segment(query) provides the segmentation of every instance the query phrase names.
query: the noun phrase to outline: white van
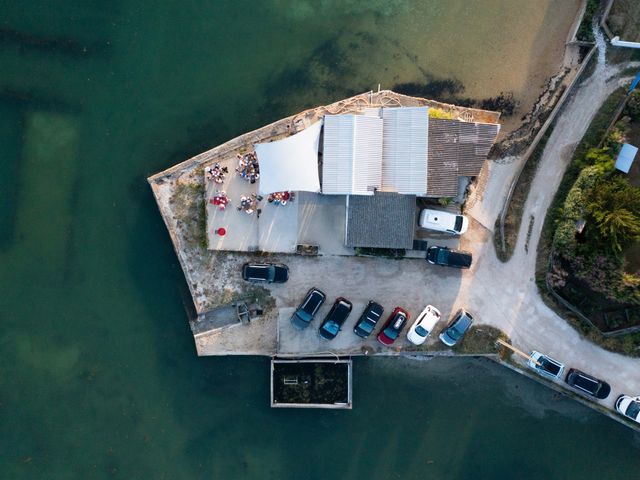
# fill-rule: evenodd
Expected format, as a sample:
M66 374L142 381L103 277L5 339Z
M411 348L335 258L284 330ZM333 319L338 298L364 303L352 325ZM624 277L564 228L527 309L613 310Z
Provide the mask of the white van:
M457 215L449 212L427 209L421 211L419 219L419 226L423 228L443 232L460 235L466 232L468 228L468 219L462 215Z

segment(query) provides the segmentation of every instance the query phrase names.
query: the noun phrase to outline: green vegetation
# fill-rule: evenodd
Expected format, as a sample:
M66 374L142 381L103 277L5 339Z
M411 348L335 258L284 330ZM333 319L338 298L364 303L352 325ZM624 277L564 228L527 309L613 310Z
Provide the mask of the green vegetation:
M600 238L609 241L605 244L605 248L611 248L615 253L619 253L632 242L640 239L640 189L631 186L625 177L617 176L607 181L601 180L590 193L589 202L586 206L586 210L595 221Z
M429 116L430 118L441 119L455 119L455 115L454 114L438 108L430 107L429 110Z
M640 239L640 189L630 183L629 177L614 170L614 160L632 125L640 121L640 97L635 93L623 112L622 119L616 123L600 148L599 143L611 121L612 116L624 95L624 89L618 89L602 106L580 144L566 173L545 221L539 250L537 280L542 288L548 283L559 294L575 306L602 332L613 331L640 325L640 278L637 271L628 270L624 253L631 248L636 248ZM607 348L638 356L640 335L628 335L623 338L606 339L592 327L574 317L570 320L590 338Z
M613 115L619 104L624 98L626 93L626 88L619 88L606 100L600 108L580 143L577 147L572 161L565 173L546 216L539 245L537 276L543 286L547 268L547 261L556 227L563 209L563 205L569 191L576 181L584 166L580 160L586 155L587 150L597 146L604 135Z
M587 3L585 12L582 20L576 35L577 40L591 42L595 41L593 33L592 28L593 19L598 9L600 2L599 0L588 0Z
M406 250L404 249L377 248L361 247L357 247L355 250L357 256L378 256L393 259L399 259L403 258L406 254Z

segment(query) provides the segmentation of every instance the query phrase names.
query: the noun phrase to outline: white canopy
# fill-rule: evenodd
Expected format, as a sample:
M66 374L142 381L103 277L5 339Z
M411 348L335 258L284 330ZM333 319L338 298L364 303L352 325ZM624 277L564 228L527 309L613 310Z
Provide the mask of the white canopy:
M318 168L318 155L319 139L323 121L318 121L300 132L282 140L254 145L260 168L259 187L258 192L262 195L283 191L301 191L320 192L320 186Z

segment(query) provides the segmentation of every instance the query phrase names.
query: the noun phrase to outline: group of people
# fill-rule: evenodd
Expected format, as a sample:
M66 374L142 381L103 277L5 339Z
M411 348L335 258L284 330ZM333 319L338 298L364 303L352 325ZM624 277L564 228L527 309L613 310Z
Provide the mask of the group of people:
M272 204L277 205L285 206L289 202L293 202L295 198L295 192L283 191L285 192L277 192L273 193L268 196L267 201Z
M205 169L205 176L208 181L213 181L217 184L221 184L224 182L225 174L229 172L227 167L221 167L220 163L216 162L213 166L207 166Z
M255 153L251 152L252 153L246 153L243 155L238 154L238 166L235 171L243 178L253 184L258 180L260 175L259 170L259 166L257 157Z
M240 203L236 210L243 211L250 215L254 213L257 209L259 215L260 211L257 207L258 202L262 200L262 197L258 196L254 193L249 196L241 196Z
M221 191L217 190L214 195L209 201L213 205L218 206L219 210L224 211L227 205L228 205L229 201L228 197L225 191Z

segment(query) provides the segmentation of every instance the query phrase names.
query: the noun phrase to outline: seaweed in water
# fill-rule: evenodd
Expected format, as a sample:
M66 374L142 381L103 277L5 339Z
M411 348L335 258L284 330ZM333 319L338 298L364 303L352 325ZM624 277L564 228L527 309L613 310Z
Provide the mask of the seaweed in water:
M498 96L485 99L478 102L478 107L485 110L499 111L505 117L511 116L514 112L517 104L514 98L513 92L501 92Z
M108 43L104 42L93 42L79 41L71 38L63 37L34 35L7 28L0 28L0 44L13 44L17 45L21 48L41 51L46 52L55 52L74 57L84 57L98 53L103 54L108 50Z
M392 89L399 93L412 96L418 96L443 101L450 101L465 90L464 84L456 79L437 79L431 80L426 83L411 82L396 84Z

